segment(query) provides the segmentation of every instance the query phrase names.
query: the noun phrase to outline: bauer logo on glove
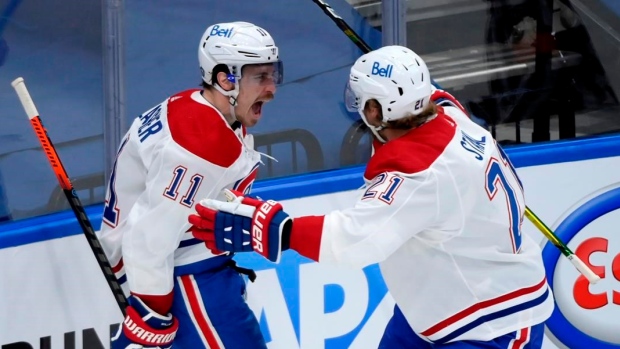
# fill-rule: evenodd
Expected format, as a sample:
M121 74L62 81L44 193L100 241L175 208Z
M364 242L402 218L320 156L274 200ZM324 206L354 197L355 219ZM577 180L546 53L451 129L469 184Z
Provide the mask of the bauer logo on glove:
M278 203L272 200L269 200L264 202L256 212L253 218L252 233L252 243L254 251L262 254L264 253L263 242L263 230L266 226L268 227L273 216L269 212L274 212L282 210L282 206Z
M193 225L190 229L196 238L205 241L209 248L230 252L244 252L255 251L273 262L278 262L282 251L289 247L282 244L283 236L288 245L288 237L292 220L282 209L281 204L272 200L264 201L257 198L245 196L238 192L227 190L224 194L228 198L228 202L210 199L202 200L196 207L197 215L189 216L189 222Z

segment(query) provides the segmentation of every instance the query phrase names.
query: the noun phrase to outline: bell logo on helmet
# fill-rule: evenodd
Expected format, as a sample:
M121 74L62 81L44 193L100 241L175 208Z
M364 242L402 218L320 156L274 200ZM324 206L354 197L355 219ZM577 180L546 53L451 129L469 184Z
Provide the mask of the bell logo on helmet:
M221 30L219 25L214 25L209 34L209 36L216 36L229 38L232 34L234 27L232 28L222 28Z
M372 66L372 67L371 75L378 75L382 77L391 77L393 68L393 65L389 64L385 68L381 68L379 62L374 62Z

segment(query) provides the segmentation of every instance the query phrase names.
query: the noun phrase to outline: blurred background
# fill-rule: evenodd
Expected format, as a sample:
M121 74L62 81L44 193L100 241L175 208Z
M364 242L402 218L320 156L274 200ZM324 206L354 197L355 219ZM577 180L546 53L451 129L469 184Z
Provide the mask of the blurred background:
M197 60L197 45L204 30L212 23L239 20L252 22L268 30L276 40L284 66L284 83L279 88L275 100L264 107L265 116L253 130L258 150L274 156L278 161L267 160L258 172L261 180L362 165L369 157L369 136L357 115L348 113L343 104L343 94L350 66L362 53L312 0L201 1L197 0L101 0L0 0L0 223L48 214L69 208L10 83L19 76L23 76L48 131L84 205L104 202L105 185L120 139L136 116L178 91L198 87L201 80ZM490 130L499 142L507 147L599 136L620 131L618 96L620 85L620 0L332 0L328 3L373 49L392 43L408 46L424 58L436 85L456 95L480 125Z

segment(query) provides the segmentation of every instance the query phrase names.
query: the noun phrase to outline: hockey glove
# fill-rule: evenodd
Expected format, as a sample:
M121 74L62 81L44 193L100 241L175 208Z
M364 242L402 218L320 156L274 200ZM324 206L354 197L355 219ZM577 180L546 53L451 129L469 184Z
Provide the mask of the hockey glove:
M203 200L196 206L197 215L190 215L189 222L194 226L190 229L196 238L206 241L207 246L214 244L217 250L232 252L243 252L254 251L262 255L272 262L278 262L282 251L288 249L290 232L292 221L288 214L283 211L281 204L271 200L265 201L255 198L243 196L240 192L228 191L225 193L229 198L229 202L209 199Z
M131 295L128 300L130 305L126 310L127 315L118 333L112 340L111 345L111 349L167 349L172 348L172 344L179 326L178 321L170 314L163 316L153 311L142 301L138 297Z

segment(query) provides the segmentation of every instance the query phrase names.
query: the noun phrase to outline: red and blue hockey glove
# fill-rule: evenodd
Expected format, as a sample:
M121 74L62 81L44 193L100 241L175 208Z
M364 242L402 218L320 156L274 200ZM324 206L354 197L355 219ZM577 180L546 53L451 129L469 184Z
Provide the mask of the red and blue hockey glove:
M197 215L190 215L188 220L193 225L190 229L195 238L205 241L209 248L229 252L245 252L254 251L262 255L272 262L278 262L282 251L289 248L289 239L292 222L291 218L282 209L282 205L272 200L265 201L250 197L244 197L241 193L233 191L226 191L229 202L209 199L203 200L196 206Z
M128 299L130 305L126 310L127 315L118 333L111 341L111 349L167 349L172 348L172 344L179 326L178 321L170 314L163 316L150 309L144 302L137 297L132 295Z

